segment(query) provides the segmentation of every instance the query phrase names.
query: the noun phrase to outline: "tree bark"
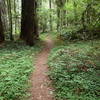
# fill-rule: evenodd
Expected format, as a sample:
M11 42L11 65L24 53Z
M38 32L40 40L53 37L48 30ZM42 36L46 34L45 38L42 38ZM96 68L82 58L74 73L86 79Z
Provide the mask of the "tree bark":
M0 4L0 43L4 41L5 40L3 28L3 25L1 17L1 2Z
M38 26L37 21L36 6L36 2L37 4L36 0L22 0L22 12L21 27L21 33L20 38L24 40L27 44L31 46L34 45L35 40L38 38Z
M11 0L7 0L8 11L9 23L10 29L9 30L10 34L9 32L10 38L10 40L13 41L14 40L13 33L13 26L12 17L12 13L11 9L12 11Z

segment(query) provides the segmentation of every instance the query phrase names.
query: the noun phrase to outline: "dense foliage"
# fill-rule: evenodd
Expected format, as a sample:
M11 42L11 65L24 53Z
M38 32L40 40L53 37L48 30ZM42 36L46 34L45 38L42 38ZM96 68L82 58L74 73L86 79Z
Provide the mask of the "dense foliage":
M100 52L100 46L99 48L100 42L95 40L94 45L93 47L90 42L86 42L84 43L82 42L74 43L68 46L59 46L53 49L50 55L48 63L50 67L50 71L49 73L50 77L53 81L53 84L55 89L55 93L58 100L94 100L99 100L100 98L100 93L99 95L100 89L100 77L99 79L100 71Z
M70 1L68 0L61 9L66 13L64 15L63 13L64 24L63 23L60 27L60 34L61 38L70 39L68 40L79 39L81 40L88 39L100 38L100 2L97 0L70 0Z
M38 38L38 32L40 33L44 32L55 31L61 36L61 38L65 40L68 39L70 40L77 39L83 40L88 39L100 38L100 1L98 0L33 0L28 2L25 0L4 0L6 1L2 1L0 6L1 12L2 21L5 35L11 40L14 40L14 34L19 35L21 31L21 39L23 33L23 37L26 38L25 41L32 42L33 39L34 41L37 36ZM28 27L26 23L27 23L29 24ZM31 39L33 37L34 37L32 40ZM30 39L26 39L29 38L31 38ZM31 28L32 26L32 29L29 28ZM31 30L32 32L29 31ZM31 34L34 33L33 35ZM29 34L30 32L30 36Z
M29 82L28 83L29 77L34 68L33 63L34 59L35 61L35 56L36 52L40 51L39 50L39 47L37 46L31 48L28 46L27 46L24 44L17 42L19 43L8 43L2 46L0 46L0 100L23 100L25 96L27 96L28 95L27 90Z

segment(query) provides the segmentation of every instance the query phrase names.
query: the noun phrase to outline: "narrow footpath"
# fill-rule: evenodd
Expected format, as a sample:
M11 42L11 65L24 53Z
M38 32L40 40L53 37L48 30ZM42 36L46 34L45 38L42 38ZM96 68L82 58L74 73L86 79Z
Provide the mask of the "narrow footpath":
M48 70L47 60L48 56L48 55L50 52L50 51L53 47L53 42L50 37L51 36L48 36L45 42L45 44L44 48L37 56L35 67L36 67L35 70L35 72L33 72L31 80L32 82L31 94L32 94L31 100L54 100L53 95L53 89L51 85L50 86L51 82L47 74Z

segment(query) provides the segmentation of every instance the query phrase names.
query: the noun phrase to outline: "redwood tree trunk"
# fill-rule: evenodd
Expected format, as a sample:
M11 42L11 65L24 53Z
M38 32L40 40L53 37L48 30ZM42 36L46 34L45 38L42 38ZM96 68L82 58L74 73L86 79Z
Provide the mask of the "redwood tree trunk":
M3 26L1 18L1 6L0 9L0 43L4 41L5 39L4 40L4 35Z
M36 0L22 0L22 13L21 28L21 33L20 38L24 40L27 44L32 46L33 44L34 46L34 43L38 36L38 27L36 19L37 19L36 16L37 18L36 13Z

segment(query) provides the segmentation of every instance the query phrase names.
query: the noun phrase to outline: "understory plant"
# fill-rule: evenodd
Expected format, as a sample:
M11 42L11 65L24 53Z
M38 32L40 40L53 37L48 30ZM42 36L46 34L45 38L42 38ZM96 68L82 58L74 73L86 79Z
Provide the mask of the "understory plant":
M53 82L53 85L55 89L55 95L57 99L58 100L100 100L100 77L99 79L100 71L100 54L99 49L100 51L99 44L95 44L95 46L93 47L88 43L82 45L82 43L75 43L69 46L58 46L58 47L53 49L49 57L48 63L49 65L50 70L49 75Z
M27 90L30 85L29 84L29 77L31 73L34 69L34 64L33 64L35 59L33 58L35 58L35 54L40 50L40 47L38 46L30 47L25 45L25 44L17 42L13 43L6 43L3 45L1 45L0 50L0 100L25 100L25 96L26 98L29 94L28 95L28 90Z

